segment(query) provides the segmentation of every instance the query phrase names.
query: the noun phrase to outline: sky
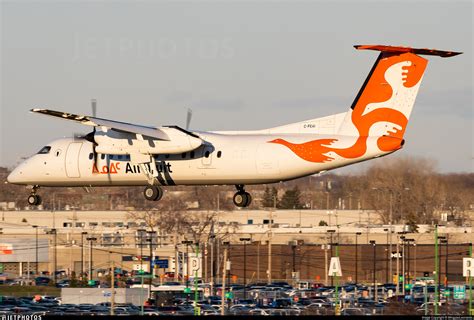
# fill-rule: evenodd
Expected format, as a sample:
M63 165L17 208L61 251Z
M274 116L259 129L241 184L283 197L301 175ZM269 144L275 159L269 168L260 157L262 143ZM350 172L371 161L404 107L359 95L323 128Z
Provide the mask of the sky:
M448 59L431 57L407 130L405 147L396 153L403 156L420 156L434 159L440 172L473 172L474 137L473 112L473 1L315 1L311 2L279 1L200 1L125 1L115 2L89 1L1 1L0 6L1 13L0 144L0 166L12 167L24 157L32 154L52 140L77 133L87 133L91 128L30 113L29 109L39 107L90 115L90 98L98 100L98 116L133 123L150 125L185 124L187 108L193 109L192 130L236 130L261 129L347 111L376 58L377 52L354 50L354 44L386 44L459 51L465 54ZM360 164L344 170L360 170Z

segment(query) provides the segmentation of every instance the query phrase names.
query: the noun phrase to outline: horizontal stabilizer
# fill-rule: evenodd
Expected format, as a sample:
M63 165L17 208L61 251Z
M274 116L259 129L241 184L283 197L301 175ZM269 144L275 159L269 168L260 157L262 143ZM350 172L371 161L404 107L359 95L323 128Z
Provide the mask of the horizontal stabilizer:
M444 57L450 57L462 54L462 52L446 51L438 50L434 49L420 48L416 48L397 46L375 45L353 45L358 50L372 50L384 52L399 53L406 53L408 52L421 55L430 55Z

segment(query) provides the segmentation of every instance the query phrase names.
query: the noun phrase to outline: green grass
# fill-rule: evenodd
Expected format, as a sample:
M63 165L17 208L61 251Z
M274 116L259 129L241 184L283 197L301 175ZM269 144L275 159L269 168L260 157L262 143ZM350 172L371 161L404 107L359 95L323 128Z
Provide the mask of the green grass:
M57 296L61 296L61 290L60 288L45 286L8 286L0 285L0 296L17 296L15 297L24 296L44 295Z

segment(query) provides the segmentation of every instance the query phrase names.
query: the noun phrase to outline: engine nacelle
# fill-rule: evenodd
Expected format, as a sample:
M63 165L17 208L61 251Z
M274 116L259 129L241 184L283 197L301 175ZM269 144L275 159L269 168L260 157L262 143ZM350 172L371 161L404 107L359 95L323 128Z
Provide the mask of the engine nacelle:
M94 135L94 140L97 145L95 149L97 153L122 155L131 154L178 154L196 149L202 145L203 140L193 136L179 129L171 127L161 127L160 130L164 131L168 136L170 140L161 140L136 134L118 131L112 129L106 130L97 130Z

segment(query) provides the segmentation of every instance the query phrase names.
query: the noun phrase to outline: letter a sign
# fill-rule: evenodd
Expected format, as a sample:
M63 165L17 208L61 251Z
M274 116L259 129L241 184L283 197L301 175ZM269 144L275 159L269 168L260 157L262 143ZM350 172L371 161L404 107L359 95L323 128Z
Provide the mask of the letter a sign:
M463 258L463 276L465 277L474 276L474 258Z
M340 262L339 257L331 257L331 259L328 273L330 277L331 276L337 276L341 277L342 276L342 272Z

